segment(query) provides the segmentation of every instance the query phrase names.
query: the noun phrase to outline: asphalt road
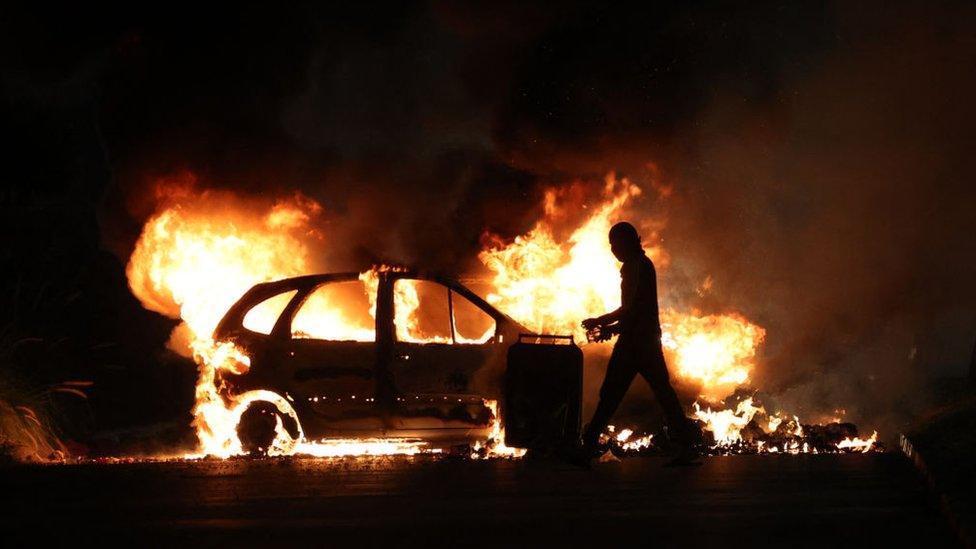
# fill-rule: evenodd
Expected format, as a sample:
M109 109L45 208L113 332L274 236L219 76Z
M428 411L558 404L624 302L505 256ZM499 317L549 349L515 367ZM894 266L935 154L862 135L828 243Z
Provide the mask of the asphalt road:
M8 542L40 544L126 544L233 547L238 545L385 546L578 546L619 547L624 542L646 546L749 546L753 547L844 546L953 546L954 537L927 498L913 468L901 454L870 455L712 457L696 468L664 468L661 458L634 458L596 465L588 471L557 463L501 460L477 461L425 457L330 461L309 459L15 467L0 469L0 492L4 501L0 529Z

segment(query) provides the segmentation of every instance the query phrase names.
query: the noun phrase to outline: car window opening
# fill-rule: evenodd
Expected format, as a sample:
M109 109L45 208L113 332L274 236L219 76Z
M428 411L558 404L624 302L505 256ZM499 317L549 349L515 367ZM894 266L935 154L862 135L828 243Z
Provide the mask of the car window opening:
M359 280L349 280L322 284L310 293L296 312L291 323L291 337L298 339L316 339L332 341L375 342L375 321L373 316L375 297L365 283Z
M430 344L482 344L487 342L495 335L495 323L494 319L463 296L443 285L432 281L409 279L400 279L394 283L394 318L397 340L403 342Z
M278 319L285 308L297 292L297 290L286 291L268 298L254 306L246 313L242 321L242 325L246 329L259 334L269 335Z
M457 342L464 344L481 344L489 342L496 333L496 322L490 315L463 296L452 290L451 295L456 296L452 300L452 329L456 332Z

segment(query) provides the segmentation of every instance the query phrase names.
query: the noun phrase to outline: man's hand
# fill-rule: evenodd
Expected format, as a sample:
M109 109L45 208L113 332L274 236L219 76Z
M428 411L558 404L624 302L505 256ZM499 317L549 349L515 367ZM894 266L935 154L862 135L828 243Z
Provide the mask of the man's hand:
M615 335L619 333L618 327L616 323L608 324L605 317L597 317L583 320L581 324L587 332L587 339L591 342L601 342L610 340Z
M587 318L581 322L582 327L587 330L592 330L602 325L601 318Z

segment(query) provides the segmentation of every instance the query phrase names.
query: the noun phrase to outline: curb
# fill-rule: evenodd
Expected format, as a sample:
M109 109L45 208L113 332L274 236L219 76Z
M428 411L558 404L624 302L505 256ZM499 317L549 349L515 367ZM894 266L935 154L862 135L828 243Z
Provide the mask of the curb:
M947 495L938 488L935 478L919 453L906 435L900 434L900 449L909 459L922 476L925 481L926 486L931 495L937 498L940 512L944 516L953 532L964 547L976 547L969 533L953 509Z

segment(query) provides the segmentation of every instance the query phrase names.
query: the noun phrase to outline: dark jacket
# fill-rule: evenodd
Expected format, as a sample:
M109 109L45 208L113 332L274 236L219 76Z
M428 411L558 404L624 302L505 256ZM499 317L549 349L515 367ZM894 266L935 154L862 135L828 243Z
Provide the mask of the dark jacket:
M619 320L618 330L621 336L627 338L634 336L650 336L656 338L660 337L661 332L656 283L656 273L653 263L644 253L638 257L624 262L621 271L621 294L622 314Z

